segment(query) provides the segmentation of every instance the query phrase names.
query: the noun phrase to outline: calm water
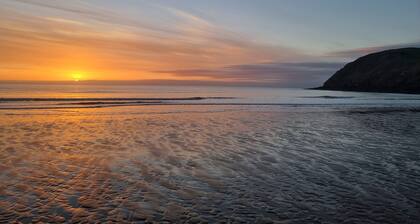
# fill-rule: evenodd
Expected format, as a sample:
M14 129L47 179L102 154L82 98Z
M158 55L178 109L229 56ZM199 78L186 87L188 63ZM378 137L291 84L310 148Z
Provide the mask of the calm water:
M420 217L420 95L358 93L266 88L105 86L54 86L2 85L0 92L0 223L62 222L66 223L110 221L120 223L168 222L195 223L203 222L258 223L418 223Z
M237 104L280 105L287 106L302 105L313 106L332 105L355 106L398 106L420 106L420 95L345 92L323 91L296 89L266 88L234 87L205 87L163 86L113 86L77 85L0 85L0 86L0 108L16 108L25 107L29 108L58 107L103 107L120 106L126 104L132 105L153 104ZM202 97L197 100L196 97Z

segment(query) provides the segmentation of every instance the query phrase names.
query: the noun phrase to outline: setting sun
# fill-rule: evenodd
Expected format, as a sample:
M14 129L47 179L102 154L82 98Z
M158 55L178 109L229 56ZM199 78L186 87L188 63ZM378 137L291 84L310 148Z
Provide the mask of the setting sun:
M77 82L81 80L82 80L83 76L83 74L81 73L73 73L72 76L72 80Z

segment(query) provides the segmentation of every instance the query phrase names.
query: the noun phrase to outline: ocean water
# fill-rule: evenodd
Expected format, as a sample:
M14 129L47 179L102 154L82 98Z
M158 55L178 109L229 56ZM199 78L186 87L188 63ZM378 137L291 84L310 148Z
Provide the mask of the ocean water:
M420 95L343 92L294 89L238 87L168 86L119 86L109 85L105 86L95 85L54 85L0 84L0 109L33 109L76 108L93 108L104 107L154 105L237 105L263 105L286 106L350 106L411 107L420 106Z
M420 95L339 92L293 89L233 87L107 86L67 85L0 85L0 223L20 222L25 223L47 222L62 223L95 222L138 223L157 222L180 223L213 223L217 222L236 223L419 223L420 216Z

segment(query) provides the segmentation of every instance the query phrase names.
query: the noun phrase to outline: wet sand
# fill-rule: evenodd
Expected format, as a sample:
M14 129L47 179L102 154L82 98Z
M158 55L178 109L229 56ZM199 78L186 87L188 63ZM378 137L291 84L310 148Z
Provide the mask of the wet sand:
M253 223L413 223L420 218L420 139L420 114L415 111L396 111L384 112L379 109L284 108L276 106L174 106L56 110L14 111L0 111L0 223L22 222L89 223L110 221L116 223L175 222L198 223L202 222Z

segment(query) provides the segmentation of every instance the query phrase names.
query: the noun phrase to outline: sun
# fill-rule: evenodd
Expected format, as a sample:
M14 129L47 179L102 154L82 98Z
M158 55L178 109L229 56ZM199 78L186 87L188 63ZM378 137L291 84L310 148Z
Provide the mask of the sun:
M82 80L83 78L83 74L79 72L75 73L73 73L72 76L73 81L77 82Z

